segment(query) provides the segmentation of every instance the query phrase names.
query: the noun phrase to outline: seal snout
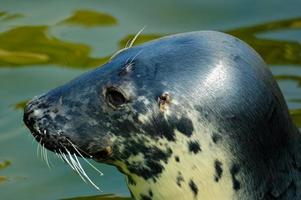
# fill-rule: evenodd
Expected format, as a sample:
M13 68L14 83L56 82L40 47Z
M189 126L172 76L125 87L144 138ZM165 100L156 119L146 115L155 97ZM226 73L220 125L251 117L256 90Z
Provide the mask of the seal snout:
M30 117L32 116L30 116L33 111L30 109L29 108L28 103L24 109L23 120L23 121L27 127L31 130L32 130L32 125L33 127L34 122L33 118Z
M44 100L41 98L34 98L33 100L29 101L24 109L23 121L28 128L30 129L31 133L38 142L43 146L49 150L54 152L61 153L67 153L68 150L70 153L79 155L80 154L85 157L89 157L86 153L74 148L71 139L65 136L63 132L58 132L52 133L54 132L50 122L49 118L45 117L45 113L49 113L49 108L45 106Z
M35 98L28 102L24 110L23 120L26 126L29 128L32 135L39 144L51 151L62 154L70 154L88 158L92 158L103 161L108 159L113 155L112 147L106 141L105 137L99 137L99 141L95 143L91 141L90 137L86 135L86 134L91 126L86 127L80 122L77 126L83 128L80 133L73 129L67 128L71 126L75 126L74 124L70 125L66 119L71 117L66 114L67 109L62 107L61 96L55 99L50 95L46 95ZM49 99L52 99L51 103ZM84 137L87 140L83 140Z
M35 136L41 134L38 132L40 132L37 128L37 127L36 123L39 117L37 116L41 115L38 113L42 112L34 106L37 104L37 103L35 99L34 99L30 101L26 104L26 105L24 109L23 120L23 121L28 128L30 129L31 133Z

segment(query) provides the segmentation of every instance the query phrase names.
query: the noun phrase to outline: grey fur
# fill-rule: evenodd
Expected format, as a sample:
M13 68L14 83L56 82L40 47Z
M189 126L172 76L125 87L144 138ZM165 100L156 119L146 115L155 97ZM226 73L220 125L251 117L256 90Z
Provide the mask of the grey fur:
M63 142L68 138L80 149L82 154L95 160L116 166L131 179L129 186L134 198L138 199L152 189L151 199L174 199L173 192L181 199L197 198L201 199L206 185L199 186L204 180L197 180L197 174L192 177L191 173L197 173L203 166L202 162L192 164L196 160L213 160L208 164L213 170L209 180L218 184L222 181L232 181L233 188L231 199L300 199L300 171L301 167L300 148L300 134L291 121L286 104L278 86L264 62L256 52L243 42L231 36L222 33L210 31L200 31L169 36L139 46L128 48L117 55L105 65L86 74L29 102L25 109L24 120L38 141L43 137L43 145L53 151L64 150L63 146L72 151L69 144ZM179 145L182 137L190 141L198 140L200 144L191 152L184 141L183 145L184 155L175 154L181 162L174 161L174 145ZM107 88L117 89L124 97L116 99L123 105L115 107L108 103ZM158 103L158 97L166 91L171 97L170 105L162 111ZM155 184L173 180L175 191L166 190L162 192ZM222 172L216 175L216 167L221 172L221 164L214 168L214 161L224 159L221 154L227 154L227 165L223 161ZM164 177L172 168L176 174L167 181ZM180 167L191 164L191 168L185 172ZM41 135L38 130L47 130L47 135ZM146 185L145 189L139 188L139 184ZM215 151L220 153L213 157ZM112 152L105 151L110 147ZM189 187L194 191L189 193Z

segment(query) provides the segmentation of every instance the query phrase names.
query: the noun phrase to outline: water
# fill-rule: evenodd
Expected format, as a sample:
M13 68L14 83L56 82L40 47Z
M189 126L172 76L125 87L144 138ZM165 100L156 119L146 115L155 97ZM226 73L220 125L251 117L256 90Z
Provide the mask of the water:
M77 175L65 164L50 154L52 165L50 171L45 162L36 156L36 144L22 122L22 107L25 101L36 95L62 84L84 72L105 62L109 56L124 46L126 41L146 25L146 28L137 43L172 33L209 29L227 32L237 36L251 45L263 56L276 78L286 99L296 124L301 127L301 0L275 1L249 0L216 1L208 0L199 1L187 0L157 0L149 1L145 0L93 1L8 1L0 0L0 199L6 200L13 199L77 199L81 196L91 196L85 199L107 199L97 195L112 194L119 196L129 196L123 177L115 168L97 163L93 163L106 174L100 178L94 170L86 166L88 172L104 192L99 192L89 185L83 183Z

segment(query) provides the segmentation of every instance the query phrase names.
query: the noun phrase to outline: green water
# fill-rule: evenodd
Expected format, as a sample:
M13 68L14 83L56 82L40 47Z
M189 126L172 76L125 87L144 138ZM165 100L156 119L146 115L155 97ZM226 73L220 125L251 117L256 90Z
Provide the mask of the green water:
M22 104L32 97L64 83L80 74L105 62L109 56L124 46L127 41L145 25L146 28L136 44L167 34L207 29L224 31L241 38L252 46L263 56L281 87L296 124L301 128L301 0L231 0L226 1L218 0L152 0L129 0L61 1L6 1L0 0L0 199L6 200L13 199L47 200L58 199L79 199L83 196L90 196L85 199L111 199L110 197L98 195L112 194L125 197L129 196L123 177L115 168L97 163L93 163L106 175L100 177L86 164L86 171L101 188L101 192L86 184L65 164L50 153L51 165L51 170L37 153L37 146L22 122Z

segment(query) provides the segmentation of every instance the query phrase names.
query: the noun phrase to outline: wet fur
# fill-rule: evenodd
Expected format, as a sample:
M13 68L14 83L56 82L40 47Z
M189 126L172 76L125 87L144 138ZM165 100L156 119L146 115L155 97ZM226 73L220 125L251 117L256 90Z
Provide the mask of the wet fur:
M300 149L300 134L291 121L286 104L278 86L260 56L246 44L231 36L219 32L205 31L174 35L150 42L140 46L127 48L116 55L104 66L87 73L74 80L39 97L30 102L25 110L24 120L35 136L43 137L43 145L54 152L64 148L58 143L65 137L97 161L117 166L120 171L127 175L128 186L135 199L265 199L300 199L300 174L301 160L299 155ZM127 103L117 108L110 107L105 96L107 87L117 88L127 98ZM161 109L158 97L167 92L172 98L166 107ZM47 129L47 136L39 135L38 129ZM103 153L108 146L113 150L108 156Z

